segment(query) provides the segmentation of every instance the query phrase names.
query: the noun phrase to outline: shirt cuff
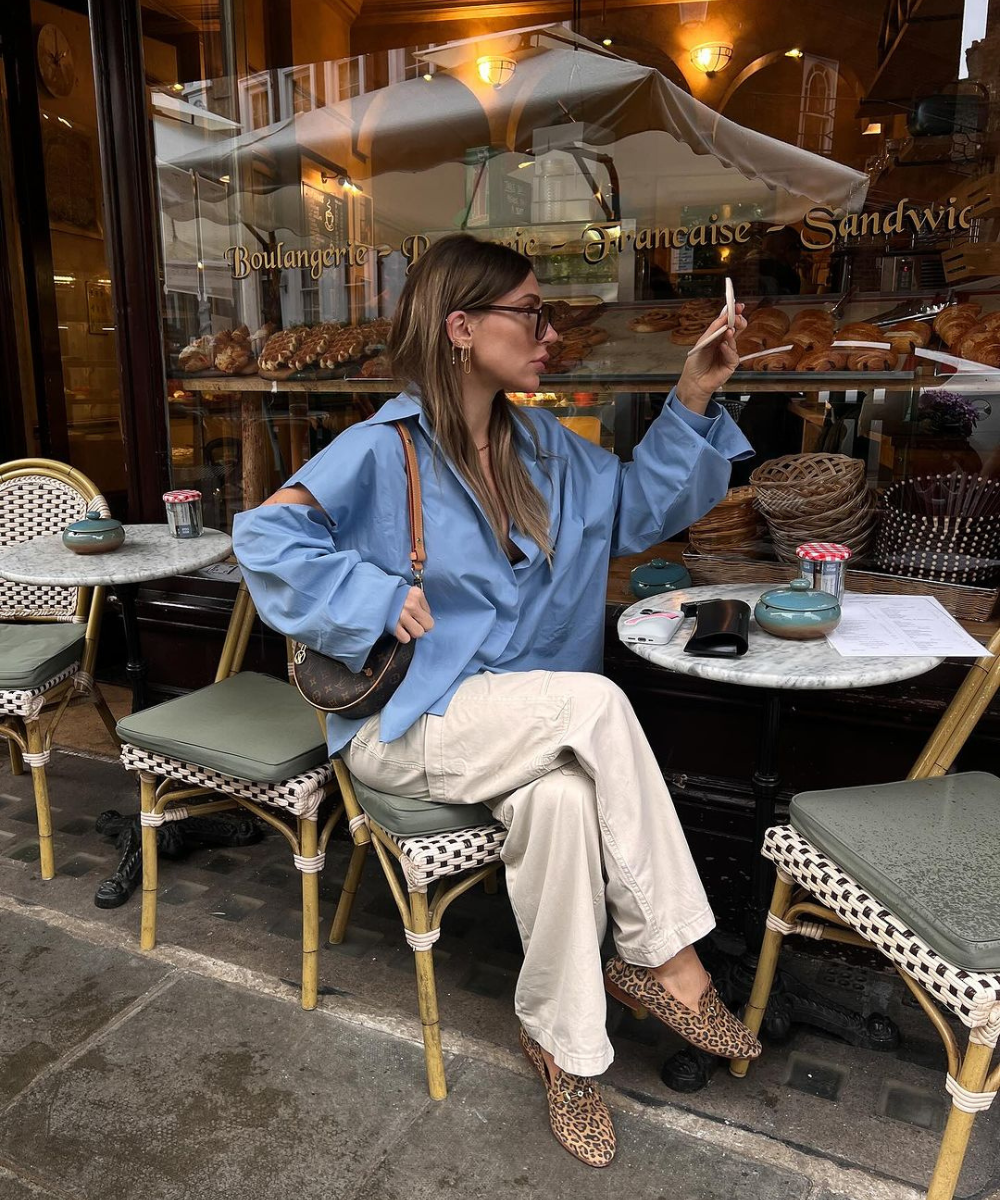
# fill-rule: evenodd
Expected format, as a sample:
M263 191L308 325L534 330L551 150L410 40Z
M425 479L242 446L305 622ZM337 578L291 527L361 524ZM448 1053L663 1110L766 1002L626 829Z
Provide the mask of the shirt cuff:
M680 401L674 388L669 396L668 403L675 414L681 419L695 432L707 439L724 411L715 400L710 400L705 415L695 413Z

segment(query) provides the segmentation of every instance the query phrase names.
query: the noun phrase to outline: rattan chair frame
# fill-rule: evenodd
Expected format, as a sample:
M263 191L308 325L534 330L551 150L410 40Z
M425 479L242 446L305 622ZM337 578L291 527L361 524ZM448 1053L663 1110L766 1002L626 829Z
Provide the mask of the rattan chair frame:
M489 893L496 893L503 830L502 825L469 828L495 831L495 847L486 852L489 861L482 865L457 865L455 870L437 878L432 896L428 899L426 882L407 875L406 855L409 839L391 833L364 813L357 799L350 774L340 757L333 762L355 845L355 849L330 937L330 943L339 944L345 935L348 917L369 846L373 846L401 917L408 942L413 950L428 1092L432 1100L443 1100L447 1094L432 946L439 936L442 918L449 905L460 895L482 882Z
M337 789L333 772L327 767L319 768L280 785L231 778L193 764L144 752L127 744L122 747L123 763L139 776L143 863L140 944L143 950L153 950L157 939L158 854L156 831L161 822L243 808L279 832L288 843L301 876L302 900L302 953L301 1006L309 1011L318 1003L318 961L320 930L319 875L332 830L345 811L342 802L335 805L319 828L319 805ZM240 584L214 680L215 684L240 672L257 613L244 582ZM298 783L303 797L292 804L279 793ZM341 897L336 920L346 926L351 902ZM290 641L285 642L290 667Z
M754 984L743 1020L754 1033L759 1033L773 984L783 939L789 933L869 948L887 957L935 1027L946 1051L949 1078L985 1108L1000 1085L1000 1064L989 1070L1000 1031L1000 973L976 972L975 1003L967 998L972 994L972 981L950 991L939 982L946 975L968 976L920 941L924 968L917 971L908 957L854 928L849 915L820 902L804 883L810 870L798 868L811 858L813 869L828 878L835 875L844 894L863 892L840 867L793 830L777 827L766 834L765 852L779 864ZM906 779L916 781L945 775L1000 687L1000 630L989 642L988 654L975 661L931 735ZM968 1102L959 1103L950 1084L952 1104L927 1194L928 1200L953 1200L977 1111ZM964 1051L934 999L956 1014L970 1030ZM773 838L776 843L784 832L804 849L780 857L767 843ZM731 1060L730 1073L738 1078L746 1075L750 1060ZM906 923L888 913L886 919L902 929ZM919 940L908 931L910 943Z
M26 755L31 770L39 843L40 876L46 881L56 876L47 771L54 735L70 702L79 697L93 703L111 737L118 743L114 716L93 676L105 599L103 587L62 589L63 605L31 604L32 593L42 591L18 584L22 602L7 608L0 592L0 620L21 623L69 623L86 625L84 646L79 662L28 691L0 690L0 735L7 739L12 775L24 773ZM78 517L95 508L105 516L111 515L108 503L94 483L79 471L60 461L41 458L26 458L0 464L0 493L18 481L49 480L76 494L83 503ZM0 544L11 545L33 540L32 536L10 539L0 536ZM52 525L63 525L61 516ZM40 536L49 531L43 526Z

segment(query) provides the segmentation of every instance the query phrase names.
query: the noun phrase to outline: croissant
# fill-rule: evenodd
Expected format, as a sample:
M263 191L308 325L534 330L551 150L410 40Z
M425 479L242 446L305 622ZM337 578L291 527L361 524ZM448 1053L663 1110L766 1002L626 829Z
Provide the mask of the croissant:
M795 317L795 322L806 320L820 320L834 324L834 319L826 309L808 308L799 310Z
M791 371L795 369L802 356L802 351L797 345L785 351L773 352L753 361L752 366L753 370L772 372L780 372Z
M874 324L866 322L857 322L844 325L837 331L837 340L876 341L874 342L885 340L882 335L882 330Z
M803 353L796 365L796 370L806 372L825 372L843 369L847 362L848 352L827 347L822 347Z
M1000 312L991 312L983 316L979 323L979 327L983 330L993 330L1000 329Z
M897 366L898 357L894 350L862 349L852 351L847 355L847 369L854 372L880 372L892 370Z
M833 328L808 322L799 323L793 322L791 327L784 340L796 346L805 351L821 348L828 347L833 339Z
M787 331L790 322L786 313L776 307L770 306L756 309L748 316L748 323L752 326L759 326L767 328L780 335Z
M738 353L741 357L747 355L757 353L768 348L765 344L764 339L756 336L749 328L736 340L736 348Z
M980 308L979 303L964 303L945 308L934 320L934 329L949 348L957 342L977 324Z
M751 323L743 334L760 343L760 348L771 348L786 343L785 331L776 331L773 326Z
M910 321L900 323L887 329L880 331L880 336L878 340L887 341L898 354L905 354L911 352L915 345L927 346L931 336L931 328L928 322L920 321Z
M988 329L978 328L966 334L957 344L956 352L960 357L992 367L1000 367L1000 328Z

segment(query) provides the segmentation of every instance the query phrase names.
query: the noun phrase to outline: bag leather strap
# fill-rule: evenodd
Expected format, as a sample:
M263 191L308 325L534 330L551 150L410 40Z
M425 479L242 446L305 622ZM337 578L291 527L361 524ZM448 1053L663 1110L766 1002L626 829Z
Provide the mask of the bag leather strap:
M415 449L411 434L403 422L392 422L402 442L407 479L408 509L411 544L410 562L415 585L422 588L424 567L426 562L423 535L422 502L419 472Z

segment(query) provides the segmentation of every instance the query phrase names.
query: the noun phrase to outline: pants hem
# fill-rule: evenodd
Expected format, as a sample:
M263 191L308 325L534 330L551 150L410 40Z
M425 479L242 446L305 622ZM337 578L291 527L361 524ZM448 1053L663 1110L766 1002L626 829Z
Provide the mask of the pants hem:
M679 952L708 934L716 925L714 914L710 908L706 908L682 925L674 927L669 934L651 944L647 943L638 946L628 943L622 944L616 939L616 947L623 960L631 965L652 968L658 967L672 958Z

